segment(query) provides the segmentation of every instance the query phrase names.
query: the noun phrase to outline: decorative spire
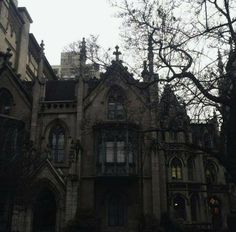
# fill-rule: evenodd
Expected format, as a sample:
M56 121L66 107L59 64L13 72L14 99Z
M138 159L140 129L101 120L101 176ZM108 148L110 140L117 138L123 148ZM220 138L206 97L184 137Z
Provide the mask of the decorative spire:
M223 73L224 67L222 60L222 57L220 52L218 49L218 70L220 75L224 74Z
M121 55L121 52L119 52L119 47L117 44L115 48L116 51L112 53L115 55L116 59L116 61L119 61L119 55Z
M43 63L44 53L44 41L42 40L40 44L40 51L39 58L38 73L38 78L40 82L43 81L43 65L44 61Z
M149 65L148 63L149 69L149 71L151 75L154 73L153 62L154 57L153 48L153 44L152 42L154 30L148 37L148 59Z
M141 74L143 78L144 82L148 82L149 80L149 75L147 67L147 61L145 61L147 60L143 61L143 70Z
M87 54L86 47L86 42L84 37L83 37L80 50L80 58L81 62L85 64L87 57L86 52Z

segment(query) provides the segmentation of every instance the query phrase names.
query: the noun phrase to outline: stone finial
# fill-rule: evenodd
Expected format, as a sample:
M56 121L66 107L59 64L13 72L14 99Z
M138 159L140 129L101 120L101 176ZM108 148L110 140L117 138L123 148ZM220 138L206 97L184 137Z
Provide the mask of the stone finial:
M218 70L221 76L223 73L224 67L221 54L219 50L218 51Z
M115 55L116 59L116 61L119 61L119 57L121 54L120 50L119 52L119 47L117 44L115 48L116 51L112 53Z
M153 40L152 42L153 38L153 33L151 33L148 37L148 54L149 70L150 74L153 74L154 70L153 63L154 56L153 49Z
M40 44L40 52L41 58L44 54L44 50L45 50L44 46L45 46L43 39Z

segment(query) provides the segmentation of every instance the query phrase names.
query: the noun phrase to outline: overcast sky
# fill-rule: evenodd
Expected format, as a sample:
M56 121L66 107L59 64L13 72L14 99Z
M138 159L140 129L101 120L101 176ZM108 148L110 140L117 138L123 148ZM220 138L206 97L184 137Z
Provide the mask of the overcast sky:
M114 10L109 4L108 0L69 0L65 1L61 0L18 0L18 6L22 7L26 7L33 21L30 31L34 34L39 43L43 39L45 43L45 53L51 65L60 63L60 54L65 46L74 41L80 40L84 37L88 37L90 34L99 35L99 43L105 48L109 47L113 48L121 43L119 39L119 20L114 17Z

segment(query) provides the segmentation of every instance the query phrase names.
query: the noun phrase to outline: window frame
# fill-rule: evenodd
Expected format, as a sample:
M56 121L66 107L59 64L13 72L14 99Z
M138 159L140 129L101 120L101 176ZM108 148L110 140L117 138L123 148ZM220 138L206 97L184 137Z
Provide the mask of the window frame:
M183 178L183 169L182 171L183 166L181 160L176 157L174 158L173 158L170 165L171 173L171 179L174 180L182 180Z
M49 144L51 151L51 157L54 162L58 164L66 162L65 161L66 142L66 131L64 127L59 123L56 123L58 124L54 124L50 129L49 134ZM64 140L61 143L60 139ZM61 136L62 133L63 138L59 137ZM55 138L55 142L54 140ZM53 144L54 143L56 144Z
M125 104L125 97L124 92L121 88L117 87L113 87L109 92L107 100L107 119L110 120L117 120L119 121L124 120L126 119Z

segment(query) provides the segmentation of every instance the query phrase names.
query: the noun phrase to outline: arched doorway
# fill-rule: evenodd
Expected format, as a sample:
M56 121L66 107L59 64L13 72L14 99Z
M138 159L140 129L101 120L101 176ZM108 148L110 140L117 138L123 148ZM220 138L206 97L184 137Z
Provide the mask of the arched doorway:
M33 232L55 232L56 230L56 212L57 210L55 197L53 193L49 190L47 189L43 189L38 195L34 203L33 212Z

